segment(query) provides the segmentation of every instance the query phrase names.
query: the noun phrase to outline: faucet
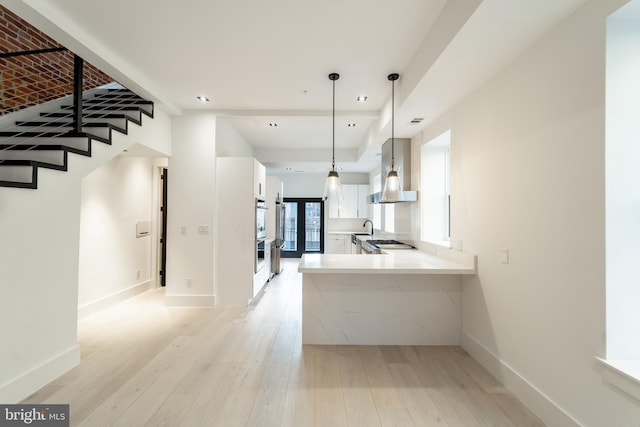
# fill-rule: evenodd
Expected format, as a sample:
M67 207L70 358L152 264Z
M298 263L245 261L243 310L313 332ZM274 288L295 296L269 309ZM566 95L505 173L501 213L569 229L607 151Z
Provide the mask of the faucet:
M374 233L374 229L373 222L371 220L367 219L363 224L363 227L366 227L366 224L369 223L371 224L371 230L370 235L373 235Z

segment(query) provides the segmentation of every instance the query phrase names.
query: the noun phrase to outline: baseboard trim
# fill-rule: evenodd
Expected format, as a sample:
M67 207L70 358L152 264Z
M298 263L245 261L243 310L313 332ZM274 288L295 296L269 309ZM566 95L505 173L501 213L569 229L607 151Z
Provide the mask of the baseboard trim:
M117 292L102 298L86 304L78 308L78 320L82 320L100 311L133 297L150 289L151 289L151 281L147 281L141 283Z
M547 425L562 427L580 427L580 423L578 422L556 404L547 396L506 363L501 360L476 339L463 332L461 336L461 346L466 351L477 361L483 366L494 376L512 393L519 399Z
M26 372L15 379L0 386L0 402L8 404L18 403L49 383L75 367L80 363L80 346L74 345L73 347Z
M215 296L211 295L165 295L164 300L165 306L174 307L215 307Z

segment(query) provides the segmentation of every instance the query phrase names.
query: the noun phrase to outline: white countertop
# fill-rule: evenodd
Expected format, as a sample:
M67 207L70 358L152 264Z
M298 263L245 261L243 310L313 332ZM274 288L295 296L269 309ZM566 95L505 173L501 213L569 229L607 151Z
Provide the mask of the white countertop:
M471 275L476 274L475 261L475 256L471 255L462 259L452 259L448 257L438 256L417 250L394 250L378 254L304 254L298 267L298 271L302 273L329 273L352 274L373 274L377 273L392 274L460 274Z

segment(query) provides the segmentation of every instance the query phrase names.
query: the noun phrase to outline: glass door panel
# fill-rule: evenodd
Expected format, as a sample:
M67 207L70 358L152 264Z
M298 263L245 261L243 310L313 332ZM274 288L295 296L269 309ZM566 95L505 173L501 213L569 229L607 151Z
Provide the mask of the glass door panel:
M305 252L320 252L321 246L321 202L305 202Z
M284 236L285 244L283 248L283 252L298 252L297 238L298 220L297 221L298 206L298 202L284 202L285 218L284 222L285 226L284 231ZM283 257L288 255L283 253Z
M301 257L305 253L322 253L324 248L322 236L324 231L324 204L320 198L285 198L283 203L285 211L285 244L282 253L282 257L295 258Z

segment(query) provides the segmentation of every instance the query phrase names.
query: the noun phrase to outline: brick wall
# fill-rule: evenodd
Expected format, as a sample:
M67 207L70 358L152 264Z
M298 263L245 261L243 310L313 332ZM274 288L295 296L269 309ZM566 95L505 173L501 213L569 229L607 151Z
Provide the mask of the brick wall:
M0 59L0 115L38 104L73 93L73 69L74 55L70 51L48 53ZM0 5L0 52L4 53L21 51L62 47L61 45L7 9ZM84 91L113 81L113 79L85 61L84 74Z

